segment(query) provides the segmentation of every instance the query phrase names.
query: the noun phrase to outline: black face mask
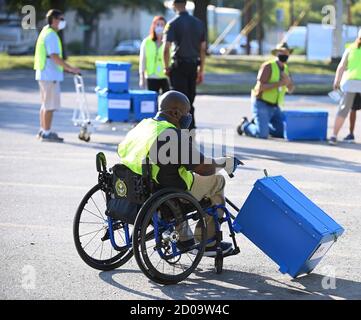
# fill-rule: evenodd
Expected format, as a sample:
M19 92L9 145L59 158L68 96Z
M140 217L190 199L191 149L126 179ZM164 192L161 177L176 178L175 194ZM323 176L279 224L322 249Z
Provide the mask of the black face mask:
M188 115L184 115L180 118L179 123L181 129L188 129L191 123L192 123L192 119L193 119L191 114L186 114Z
M288 55L278 55L279 62L280 61L284 63L288 61L289 57Z

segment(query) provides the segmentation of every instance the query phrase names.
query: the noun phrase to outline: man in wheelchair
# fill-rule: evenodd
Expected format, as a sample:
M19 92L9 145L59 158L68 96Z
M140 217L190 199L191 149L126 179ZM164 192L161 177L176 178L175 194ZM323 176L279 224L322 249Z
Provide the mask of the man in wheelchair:
M171 187L190 192L193 197L200 201L205 198L209 199L211 205L221 205L225 203L224 191L225 185L225 178L217 173L223 169L229 174L233 173L239 163L235 157L223 157L214 159L206 158L193 142L193 136L188 128L192 120L190 112L190 102L184 94L176 91L170 91L160 96L158 112L154 118L143 120L127 134L124 140L119 144L118 151L121 163L136 174L141 175L144 164L144 159L148 159L151 168L150 172L151 178L158 188ZM176 246L186 248L191 247L194 243L194 236L185 220L179 230L180 238ZM207 232L207 239L213 239L216 233L216 228L214 218L206 214ZM214 257L217 253L216 241L207 244L204 255ZM220 246L224 255L232 250L232 244L227 242L221 242ZM222 217L223 212L217 214Z

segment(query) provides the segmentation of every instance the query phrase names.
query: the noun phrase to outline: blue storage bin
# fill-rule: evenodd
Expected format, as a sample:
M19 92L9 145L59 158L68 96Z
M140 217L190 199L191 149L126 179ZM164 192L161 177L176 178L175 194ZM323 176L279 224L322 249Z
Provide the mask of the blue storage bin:
M233 223L234 231L242 233L268 256L279 265L281 273L287 273L293 277L312 271L337 239L344 231L342 227L285 179L281 176L260 179L255 183L254 187Z
M327 139L327 132L328 112L322 111L311 110L305 111L284 111L284 138L290 141L295 140L320 140L322 141Z
M143 119L148 118L154 117L157 112L157 107L158 109L157 103L158 95L156 92L147 90L130 90L129 92L131 96L132 102L133 114L134 120L138 121Z
M114 93L103 90L97 92L98 100L98 116L104 121L128 121L130 116L131 104L130 93Z
M96 69L97 87L103 89L107 89L111 92L127 92L129 89L130 77L131 63L120 62L102 61L96 61Z

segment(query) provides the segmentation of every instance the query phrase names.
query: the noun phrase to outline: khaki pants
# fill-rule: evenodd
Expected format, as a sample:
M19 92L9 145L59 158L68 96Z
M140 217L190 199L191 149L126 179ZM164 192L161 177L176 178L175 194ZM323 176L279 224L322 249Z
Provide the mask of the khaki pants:
M339 108L337 114L337 116L339 116L343 118L346 118L348 115L353 106L356 95L356 93L350 92L345 92L344 96L341 102L340 103Z
M211 200L212 205L224 205L225 203L224 191L225 185L225 179L222 175L202 176L194 174L194 182L190 193L199 201L206 197ZM206 214L207 236L207 240L214 237L216 233L214 217ZM195 236L197 239L197 234L201 231L197 224L195 231ZM223 211L219 210L218 214L221 218L223 215ZM213 246L216 242L212 242L206 246Z
M42 102L41 108L46 110L47 111L55 111L59 109L60 107L60 83L57 81L38 81L40 90L41 100L41 104Z

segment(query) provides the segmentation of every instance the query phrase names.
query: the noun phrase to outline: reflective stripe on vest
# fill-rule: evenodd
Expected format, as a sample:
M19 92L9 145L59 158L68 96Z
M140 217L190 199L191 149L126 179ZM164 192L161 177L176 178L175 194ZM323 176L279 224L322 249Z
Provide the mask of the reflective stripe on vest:
M159 48L157 45L155 41L153 41L149 36L146 40L145 46L146 64L146 73L148 77L152 75L155 75L160 78L166 78L166 76L164 72L164 60L163 56L164 44L162 44Z
M120 157L120 162L126 166L135 173L141 175L142 173L142 167L143 161L148 155L153 144L161 133L165 130L171 128L176 128L174 125L166 121L157 121L153 119L143 119L136 127L129 131L124 140L118 145L118 154ZM187 187L187 191L191 189L193 182L193 174L183 166L181 166L178 170L180 176L184 181ZM157 178L160 168L155 164L151 164L152 179L158 183L159 183Z
M283 85L283 87L271 89L271 90L264 91L262 94L261 99L272 104L276 104L281 107L284 103L284 99L287 91L287 87ZM271 65L272 70L270 79L268 83L270 83L270 84L279 82L281 78L281 72L276 60L273 60L268 63ZM284 71L286 75L289 75L288 65L286 64L285 63Z
M59 50L59 57L63 59L62 45L61 41L56 31L49 27L50 26L45 26L40 33L36 44L35 54L34 61L34 70L44 70L46 65L47 54L45 44L45 38L51 33L55 33L57 37L58 41ZM56 65L59 70L59 71L63 71L63 67Z
M349 47L349 49L347 69L345 72L345 76L347 80L361 80L361 48L357 48L357 44L354 44Z

